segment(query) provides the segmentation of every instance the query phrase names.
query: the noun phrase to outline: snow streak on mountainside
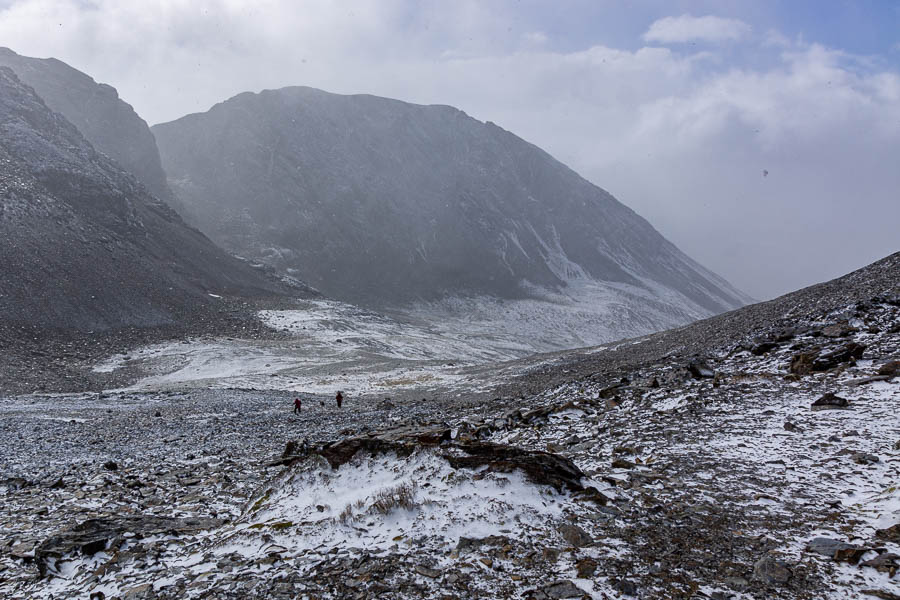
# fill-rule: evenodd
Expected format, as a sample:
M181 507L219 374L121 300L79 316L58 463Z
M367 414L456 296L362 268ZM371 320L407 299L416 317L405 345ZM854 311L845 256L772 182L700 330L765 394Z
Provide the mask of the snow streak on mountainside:
M536 147L493 124L480 122L451 107L415 105L371 96L341 96L301 87L239 95L205 112L153 127L169 181L200 228L228 249L283 268L338 299L378 306L466 302L474 298L531 299L622 304L631 315L617 335L644 333L738 307L750 299L686 256L631 210Z
M187 226L171 208L149 194L137 180L104 155L96 151L64 117L51 111L31 88L21 82L10 68L0 66L0 258L0 328L30 326L58 329L92 330L131 326L151 326L183 323L189 318L208 319L225 300L215 295L266 296L289 293L282 285L216 247L198 231Z

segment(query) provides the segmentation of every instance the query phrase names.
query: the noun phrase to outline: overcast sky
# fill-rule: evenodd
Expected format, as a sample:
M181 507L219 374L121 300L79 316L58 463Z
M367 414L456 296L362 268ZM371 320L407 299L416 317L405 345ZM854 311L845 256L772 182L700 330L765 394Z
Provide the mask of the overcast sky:
M204 109L239 92L303 84L339 93L370 93L416 102L454 105L479 119L492 121L538 145L640 213L684 251L760 300L839 275L900 249L900 3L834 0L645 2L567 1L437 1L163 0L0 0L0 44L27 56L56 57L114 87L151 125Z

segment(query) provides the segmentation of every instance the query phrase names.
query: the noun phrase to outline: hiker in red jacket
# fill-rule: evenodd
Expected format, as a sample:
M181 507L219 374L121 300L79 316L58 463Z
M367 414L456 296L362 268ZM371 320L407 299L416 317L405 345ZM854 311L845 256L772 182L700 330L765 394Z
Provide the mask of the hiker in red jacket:
M294 399L294 413L296 414L300 414L302 406L302 404L301 399L298 397Z
M343 397L342 392L338 391L335 398L336 399L337 407L340 409L342 405Z

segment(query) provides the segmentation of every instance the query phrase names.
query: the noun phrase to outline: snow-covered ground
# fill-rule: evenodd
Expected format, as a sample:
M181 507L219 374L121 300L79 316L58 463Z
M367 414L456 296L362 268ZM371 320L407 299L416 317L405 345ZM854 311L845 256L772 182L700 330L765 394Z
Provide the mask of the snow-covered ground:
M486 331L492 334L486 341L495 344L509 339L533 352L546 352L593 346L663 330L710 316L708 312L681 295L651 281L645 281L646 289L631 285L597 281L587 278L569 278L567 287L555 292L540 288L528 288L532 299L502 300L488 296L452 297L436 302L412 305L407 312L432 324L434 329L444 335L455 335L470 339L485 338Z
M627 545L626 558L634 563L654 560L654 554L643 554L642 548L657 543L672 544L678 536L691 541L681 548L683 562L702 564L706 573L693 572L695 582L705 577L706 593L734 599L763 597L747 591L754 588L751 565L768 555L784 563L792 575L787 582L769 584L769 597L793 597L790 588L815 571L820 579L816 598L839 600L868 597L900 598L900 579L888 565L900 563L900 540L876 537L876 532L900 524L900 379L867 381L881 366L900 356L900 336L883 333L898 321L883 317L854 323L861 331L838 339L820 337L822 324L761 356L728 348L709 359L717 372L715 380L691 378L682 362L628 374L633 384L614 391L590 380L567 384L547 394L548 401L558 405L574 402L576 407L551 414L548 427L527 429L517 428L495 435L494 440L534 448L554 447L573 459L587 474L619 481L631 510L626 527L604 532L603 539L615 550ZM851 342L865 345L868 359L800 377L789 375L788 367L799 348L839 348ZM833 560L810 550L809 543L819 536L862 549L859 562ZM811 405L826 393L834 393L850 402L843 409L816 409ZM646 592L648 597L669 597L679 589L678 584ZM879 556L887 557L883 569L862 564ZM676 525L681 520L695 523L690 534ZM595 408L609 397L606 412ZM745 563L743 573L730 563ZM721 575L735 569L732 578Z
M73 599L100 590L109 596L148 593L166 597L363 597L430 598L434 596L644 598L704 597L730 600L892 598L900 595L900 540L887 529L899 525L900 377L891 361L900 359L900 312L893 301L874 301L795 321L787 334L777 322L724 347L658 347L658 336L609 344L590 353L545 356L533 376L576 368L585 375L523 396L482 396L468 391L473 371L491 372L499 383L527 362L483 363L485 356L453 359L466 340L435 334L427 325L412 323L410 338L394 339L400 319L360 313L350 307L311 303L300 313L264 313L270 323L290 333L273 345L212 339L154 348L110 361L100 368L131 368L136 361L150 371L145 390L0 399L0 431L8 441L2 450L6 468L0 524L11 531L0 567L0 596ZM289 412L293 393L223 390L215 388L301 378L299 355L322 377L357 377L368 386L400 368L457 376L460 393L373 403L352 394L343 409L311 402L298 416ZM52 534L90 517L128 515L221 518L206 529L165 537L117 536L95 554L63 551L51 577L36 577L32 557ZM504 461L518 453L554 457L580 469L579 482L598 489L604 500L534 482L519 464ZM400 426L415 431L426 422L457 442L438 446L407 433L400 445L366 446L373 430ZM863 350L862 359L844 355L814 372L790 371L799 353L823 359L852 346ZM454 454L488 442L510 450L490 463L460 463ZM860 552L857 564L809 549L818 537ZM846 408L815 410L812 404L828 392L849 400ZM306 438L319 454L285 449L285 441ZM638 356L634 361L601 363L604 352ZM327 449L349 442L344 454L328 454ZM760 351L759 337L780 339ZM281 470L283 452L297 461ZM542 462L542 473L566 472ZM229 355L235 363L216 363L216 356Z
M651 332L708 315L683 297L667 298L665 288L654 292L623 284L598 283L588 279L575 279L559 294L535 289L533 299L504 300L488 297L451 298L436 303L412 305L388 314L374 312L332 300L299 301L296 309L260 311L262 322L287 335L280 340L194 339L153 345L108 358L93 368L98 372L110 372L127 367L137 369L143 376L131 389L142 390L201 387L290 390L310 394L332 394L338 389L354 395L382 395L399 390L418 390L425 393L477 385L466 368L518 359L538 353L590 346ZM660 302L660 294L672 304ZM632 309L640 304L640 313Z
M183 388L234 388L264 390L287 390L316 395L329 395L340 389L350 395L390 396L392 392L414 390L424 393L478 387L479 383L471 377L470 368L516 359L557 347L547 341L515 328L514 321L506 321L504 330L485 317L458 311L445 314L421 312L384 315L331 300L313 300L299 303L297 309L260 311L259 315L263 322L286 336L277 340L213 339L193 339L147 346L128 353L111 356L94 367L95 371L103 373L125 368L138 370L143 376L129 390L145 390ZM571 333L567 339L573 344L585 337ZM517 318L523 323L534 321L521 313ZM537 305L523 304L538 314L541 308ZM503 314L500 306L491 309Z
M422 450L408 458L400 458L394 454L375 456L360 453L349 463L333 470L326 464L316 467L288 472L283 479L273 482L274 492L261 501L258 508L244 519L241 528L271 529L272 524L291 523L290 530L283 533L283 544L298 550L328 547L357 547L372 550L387 550L401 538L439 537L448 553L461 536L482 537L509 534L512 527L538 527L546 520L560 518L568 499L549 488L530 484L521 472L502 474L486 473L479 477L474 473L454 469L434 450ZM408 504L389 510L380 510L376 504L379 499L394 496L402 489L408 490Z

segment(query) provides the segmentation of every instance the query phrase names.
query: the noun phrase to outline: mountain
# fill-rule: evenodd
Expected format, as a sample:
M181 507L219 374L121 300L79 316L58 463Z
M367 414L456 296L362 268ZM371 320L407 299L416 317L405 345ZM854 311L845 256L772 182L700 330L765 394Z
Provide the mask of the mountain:
M10 67L22 82L33 88L50 109L61 114L78 129L81 133L96 149L112 158L144 184L151 193L171 204L174 198L166 182L166 176L162 168L155 140L146 122L137 115L131 106L119 98L117 91L111 86L96 82L89 76L54 58L41 59L22 56L7 48L0 47L0 66Z
M567 296L577 297L580 307L615 306L600 320L610 325L625 323L617 333L632 334L657 330L741 306L750 299L681 252L644 219L540 149L493 124L481 122L450 106L423 106L367 95L342 96L302 86L238 95L204 112L152 127L170 183L202 231L229 250L269 263L309 282L330 296L366 305L389 306L479 299L549 299L548 306Z
M0 326L33 327L83 331L113 329L118 327L171 325L212 318L225 300L215 296L268 297L290 293L282 283L222 251L200 232L186 225L179 216L109 157L95 150L74 125L52 110L8 68L0 66L0 254L4 262L0 274Z

